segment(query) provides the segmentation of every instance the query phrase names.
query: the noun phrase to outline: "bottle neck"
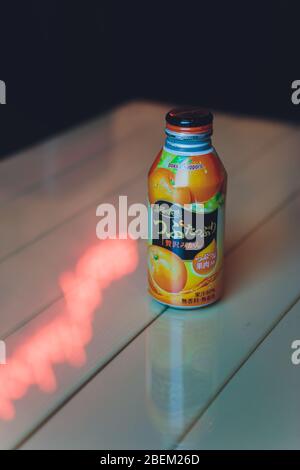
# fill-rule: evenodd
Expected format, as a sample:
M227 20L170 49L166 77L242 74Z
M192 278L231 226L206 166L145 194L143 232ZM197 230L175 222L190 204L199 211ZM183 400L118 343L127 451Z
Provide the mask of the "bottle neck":
M177 132L173 130L166 128L165 132L166 132L165 150L180 155L196 155L208 153L213 150L211 139L212 131L210 130L206 132L200 133L191 133Z

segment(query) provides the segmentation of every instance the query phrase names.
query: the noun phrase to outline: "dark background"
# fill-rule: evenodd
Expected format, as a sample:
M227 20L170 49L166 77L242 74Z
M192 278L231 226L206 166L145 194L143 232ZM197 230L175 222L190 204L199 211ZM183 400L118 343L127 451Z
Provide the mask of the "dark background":
M0 107L0 156L5 156L21 148L100 113L126 100L137 98L144 98L184 104L196 104L239 113L268 116L294 121L300 119L300 108L291 103L291 81L300 79L299 48L300 17L296 2L288 1L235 2L207 1L155 2L77 1L48 0L28 1L1 2L0 53L0 78L7 84L7 105Z

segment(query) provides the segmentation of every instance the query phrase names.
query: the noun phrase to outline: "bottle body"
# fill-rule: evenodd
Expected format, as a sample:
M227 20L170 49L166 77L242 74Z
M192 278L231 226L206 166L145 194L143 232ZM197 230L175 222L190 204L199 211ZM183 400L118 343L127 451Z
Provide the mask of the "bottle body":
M211 144L211 127L203 126L183 128L169 125L165 147L159 152L148 174L149 231L148 250L148 270L149 292L151 296L161 303L179 308L196 308L208 305L218 300L222 294L223 280L225 203L227 175L224 166Z

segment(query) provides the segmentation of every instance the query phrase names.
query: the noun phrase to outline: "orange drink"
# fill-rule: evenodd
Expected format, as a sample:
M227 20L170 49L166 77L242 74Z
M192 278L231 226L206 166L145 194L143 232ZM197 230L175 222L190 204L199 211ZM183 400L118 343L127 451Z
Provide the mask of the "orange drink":
M227 174L223 165L211 142L213 115L208 111L197 108L171 110L166 116L166 139L164 147L159 153L150 169L148 177L149 228L148 253L148 268L149 294L161 303L181 308L195 308L211 304L220 298L222 291L223 257L224 253L224 218Z

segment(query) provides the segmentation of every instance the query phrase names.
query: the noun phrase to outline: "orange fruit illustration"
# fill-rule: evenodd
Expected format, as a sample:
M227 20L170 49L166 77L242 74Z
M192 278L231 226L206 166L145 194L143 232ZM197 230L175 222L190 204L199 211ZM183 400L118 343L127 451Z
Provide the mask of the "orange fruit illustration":
M177 170L175 181L175 186L182 184L189 187L192 197L192 202L203 202L208 200L216 194L220 190L225 176L218 157L212 153L207 155L200 155L189 158L188 165L200 165L200 169L192 169L188 170L184 168Z
M190 191L188 187L179 187L176 183L175 176L170 170L163 168L158 168L149 172L148 188L149 200L152 205L159 200L164 200L168 202L178 203L182 205L191 203L191 195Z
M149 275L157 286L168 292L175 293L180 292L185 286L187 279L187 273L185 265L179 256L164 248L153 245L148 248L148 255Z
M210 272L215 266L217 259L217 247L216 242L214 239L205 249L201 251L194 257L193 262L193 267L196 272L201 275L204 275Z

